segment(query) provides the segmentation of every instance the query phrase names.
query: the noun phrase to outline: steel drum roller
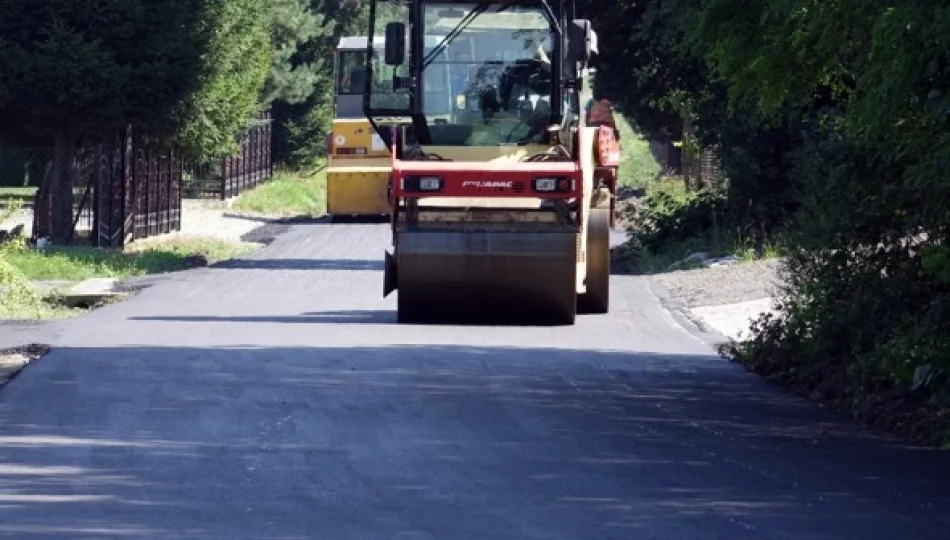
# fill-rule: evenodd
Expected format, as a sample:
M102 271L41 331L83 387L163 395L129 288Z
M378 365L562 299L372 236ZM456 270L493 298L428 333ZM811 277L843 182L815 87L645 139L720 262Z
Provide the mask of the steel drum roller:
M573 324L577 310L576 277L577 234L569 231L544 232L454 231L397 231L398 302L401 322L481 322L485 320L495 324Z

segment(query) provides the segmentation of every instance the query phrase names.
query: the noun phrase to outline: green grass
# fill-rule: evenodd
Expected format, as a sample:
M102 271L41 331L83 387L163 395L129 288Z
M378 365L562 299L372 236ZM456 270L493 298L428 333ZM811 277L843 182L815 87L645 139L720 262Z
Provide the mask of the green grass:
M119 278L176 271L215 262L248 253L254 249L254 245L202 238L176 238L172 239L150 239L131 244L125 251L80 247L61 247L42 250L27 248L11 250L5 254L6 261L30 280L53 280L76 281L96 277Z
M279 218L296 217L320 217L326 213L326 173L324 169L314 173L277 172L272 179L239 196L233 205L233 209L245 213Z
M735 256L740 263L777 258L783 255L780 246L776 244L763 245L761 257L757 252L754 247L727 234L719 233L711 233L707 235L668 244L658 253L654 253L644 250L638 253L635 262L635 268L630 269L631 273L646 275L667 272L674 263L681 261L693 253L704 252L713 257ZM698 264L681 265L678 269L687 270L702 267Z
M661 177L662 171L661 165L651 152L649 142L637 132L626 117L616 112L614 116L620 136L621 162L618 173L618 181L620 185L637 188L641 188L651 186Z
M84 314L87 310L79 308L72 308L41 300L35 302L16 297L12 297L5 300L0 307L0 319L15 320L47 320L64 319Z

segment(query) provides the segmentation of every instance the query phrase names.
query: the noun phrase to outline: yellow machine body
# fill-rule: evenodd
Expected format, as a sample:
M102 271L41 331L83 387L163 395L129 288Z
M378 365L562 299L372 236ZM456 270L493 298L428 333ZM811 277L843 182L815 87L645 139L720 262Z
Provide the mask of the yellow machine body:
M391 165L390 153L367 119L334 119L330 145L329 165L327 169L327 212L332 216L353 216L386 215L390 212L390 206L387 188Z
M332 217L386 217L392 212L388 196L388 182L391 169L391 153L362 111L364 88L353 79L354 71L360 64L367 65L367 46L368 40L366 36L345 36L340 38L334 58L335 91L334 96L334 118L331 130L327 137L328 164L326 174L326 189L327 213Z

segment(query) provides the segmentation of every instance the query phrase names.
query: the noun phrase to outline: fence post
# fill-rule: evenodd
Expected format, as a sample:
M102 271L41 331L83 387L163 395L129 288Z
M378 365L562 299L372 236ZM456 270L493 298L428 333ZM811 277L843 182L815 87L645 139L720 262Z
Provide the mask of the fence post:
M221 171L220 192L220 196L221 200L225 200L227 198L228 178L228 158L224 156L221 160Z

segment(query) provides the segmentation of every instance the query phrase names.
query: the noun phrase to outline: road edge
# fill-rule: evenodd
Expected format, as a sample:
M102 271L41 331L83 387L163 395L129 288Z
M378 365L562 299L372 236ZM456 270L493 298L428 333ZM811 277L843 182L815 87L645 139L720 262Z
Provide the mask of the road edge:
M0 349L0 392L9 383L22 373L25 369L48 354L52 348L48 345L35 343L22 346L11 347Z
M717 330L708 326L683 303L674 299L668 289L657 281L646 275L649 289L659 302L662 308L666 310L681 327L695 337L699 339L707 345L714 351L718 353L723 345L727 345L732 341Z

